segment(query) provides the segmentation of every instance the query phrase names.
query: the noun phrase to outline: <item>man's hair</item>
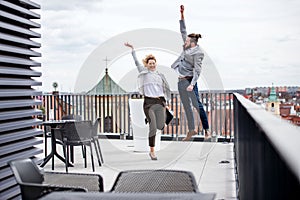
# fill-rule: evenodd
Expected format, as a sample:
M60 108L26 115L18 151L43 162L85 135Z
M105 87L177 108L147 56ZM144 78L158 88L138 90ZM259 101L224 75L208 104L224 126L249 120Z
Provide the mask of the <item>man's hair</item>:
M190 41L195 43L196 45L197 43L199 38L202 38L201 34L198 34L192 33L187 36L189 37L192 39Z
M151 54L147 55L146 56L143 60L143 63L146 67L146 63L147 64L149 60L155 60L156 63L156 59L155 56L154 56Z

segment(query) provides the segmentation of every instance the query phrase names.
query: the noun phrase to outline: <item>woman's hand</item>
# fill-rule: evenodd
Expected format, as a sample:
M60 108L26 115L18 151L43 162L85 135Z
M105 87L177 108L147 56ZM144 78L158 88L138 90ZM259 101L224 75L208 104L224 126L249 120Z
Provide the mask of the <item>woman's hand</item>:
M134 49L133 45L132 45L127 42L128 43L124 43L125 46L129 47L133 50Z

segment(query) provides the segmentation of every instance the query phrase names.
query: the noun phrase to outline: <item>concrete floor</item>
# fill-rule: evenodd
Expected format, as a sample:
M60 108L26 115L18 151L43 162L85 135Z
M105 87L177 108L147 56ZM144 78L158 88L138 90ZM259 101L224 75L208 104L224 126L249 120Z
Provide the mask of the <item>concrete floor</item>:
M200 192L207 193L216 193L216 199L237 199L236 188L236 182L234 166L233 143L195 142L167 141L161 141L160 146L160 150L156 153L159 160L155 161L150 160L148 152L138 152L134 151L134 144L133 140L105 139L99 139L104 159L104 163L100 168L94 151L95 172L92 172L90 156L87 157L88 165L86 169L84 166L80 147L75 147L75 158L74 167L69 167L69 172L97 173L103 176L104 182L104 190L109 192L119 172L124 170L141 169L172 169L189 171L193 173L197 182ZM56 158L55 161L55 171L65 171L65 164ZM51 159L43 169L51 172ZM62 156L62 148L58 146L58 151ZM43 143L39 148L45 148ZM49 144L48 152L51 150ZM50 139L47 143L50 144ZM42 157L45 155L39 155Z

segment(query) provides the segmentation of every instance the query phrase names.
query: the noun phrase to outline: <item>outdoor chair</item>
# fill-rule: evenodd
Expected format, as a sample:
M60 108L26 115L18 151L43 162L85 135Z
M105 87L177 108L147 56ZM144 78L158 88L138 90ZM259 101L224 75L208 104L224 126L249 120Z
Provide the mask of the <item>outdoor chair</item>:
M45 156L47 156L47 138L51 138L51 127L47 126L43 127L45 128L45 136L44 134L45 138L45 148L44 146L45 150ZM69 114L71 115L66 115L62 116L62 120L74 120L81 121L82 119L83 118L79 115ZM58 140L56 140L56 143L59 144L63 145L62 141ZM73 161L73 151L71 151L71 161Z
M104 163L103 156L101 150L100 144L98 140L98 134L97 136L98 131L98 127L100 123L101 118L97 118L94 122L92 128L92 138L91 138L93 143L95 147L97 158L99 166L102 166L102 163ZM63 120L72 119L74 119L78 121L82 120L81 116L77 115L67 115L62 117ZM71 162L74 162L74 158L73 149L72 147L70 153Z
M45 172L41 171L34 161L29 158L25 158L11 161L8 163L12 171L16 181L20 187L22 199L24 200L31 199L29 200L37 199L49 193L56 191L81 192L91 192L89 191L98 192L103 192L103 180L100 174L96 174L74 173L68 173L58 172L60 173L52 172Z
M101 118L97 118L94 122L93 124L92 131L92 141L94 144L96 151L96 153L98 161L99 166L101 166L104 162L102 153L100 145L98 138L98 129L100 122Z
M82 121L82 117L81 115L69 114L70 115L66 115L62 116L62 120L71 120L78 121ZM74 148L72 147L70 147L70 157L72 164L74 161ZM59 140L55 141L59 144L63 145L62 141Z
M111 190L109 191L116 193L195 193L199 192L194 176L191 172L175 170L130 170L124 171L119 173L115 181Z
M103 192L99 193L91 192L53 192L41 198L41 200L76 200L215 200L216 194L210 193L115 193Z
M92 125L91 121L75 121L73 122L67 122L63 124L61 128L57 129L54 130L55 135L56 139L61 140L63 143L63 150L66 161L65 164L66 168L66 172L68 172L69 160L69 154L70 156L69 150L71 147L71 149L76 146L81 146L83 155L85 168L87 167L87 160L86 153L87 151L86 146L90 147L91 162L92 166L92 170L95 171L94 164L93 156L92 143Z

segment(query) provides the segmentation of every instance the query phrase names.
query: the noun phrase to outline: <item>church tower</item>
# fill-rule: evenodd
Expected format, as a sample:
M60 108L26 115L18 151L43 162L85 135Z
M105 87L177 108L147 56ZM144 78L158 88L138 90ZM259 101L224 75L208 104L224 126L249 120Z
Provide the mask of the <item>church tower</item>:
M119 86L109 75L108 72L108 66L107 64L109 60L107 58L103 60L106 62L105 74L103 78L90 90L86 93L89 95L115 95L126 94L126 91Z
M266 104L266 110L270 112L271 112L276 115L280 115L280 103L277 98L276 91L274 86L272 83L272 86L269 97L268 98L268 102Z

